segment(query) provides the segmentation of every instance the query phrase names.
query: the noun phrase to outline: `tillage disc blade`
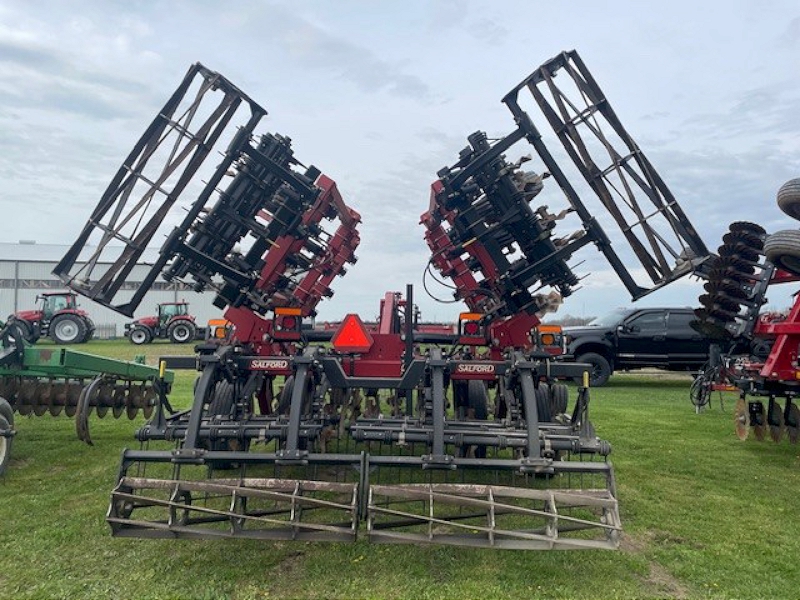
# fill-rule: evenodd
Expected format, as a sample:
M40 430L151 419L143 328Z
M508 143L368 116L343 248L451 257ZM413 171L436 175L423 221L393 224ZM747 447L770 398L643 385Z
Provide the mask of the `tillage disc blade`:
M785 424L788 440L793 444L797 444L800 432L800 410L796 404L792 403L789 408L789 413Z
M744 399L740 398L737 402L734 414L734 421L736 434L739 439L743 441L746 440L749 435L750 425L749 415L747 405Z
M783 412L780 406L775 402L770 403L768 419L770 436L774 442L779 443L783 436L785 429L784 425Z

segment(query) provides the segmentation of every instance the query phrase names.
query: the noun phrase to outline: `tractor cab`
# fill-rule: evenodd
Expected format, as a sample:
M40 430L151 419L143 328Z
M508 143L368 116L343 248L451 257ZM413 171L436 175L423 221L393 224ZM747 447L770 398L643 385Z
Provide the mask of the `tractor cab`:
M72 293L65 293L59 292L57 293L47 293L37 296L37 299L42 301L41 309L42 313L43 320L49 320L56 314L65 310L77 310L77 304L76 295Z
M162 303L158 305L158 322L160 327L166 327L169 322L175 317L180 316L186 316L189 314L188 303L184 302L179 302L177 303Z

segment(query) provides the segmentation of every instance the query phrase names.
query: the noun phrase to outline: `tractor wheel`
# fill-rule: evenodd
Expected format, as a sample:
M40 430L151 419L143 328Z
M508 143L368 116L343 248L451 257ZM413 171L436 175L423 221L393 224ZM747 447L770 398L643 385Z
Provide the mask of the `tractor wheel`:
M86 325L86 333L81 343L86 343L93 339L95 331L95 325L93 321L87 317L83 317Z
M0 476L4 473L10 459L11 447L13 438L11 437L0 436ZM11 424L8 422L4 416L0 415L0 432L10 431L12 428Z
M49 329L50 335L55 342L59 344L66 344L79 343L86 337L86 325L81 317L71 314L57 315L51 322Z
M32 325L26 321L17 318L11 315L7 321L6 326L14 326L25 342L32 344L36 342L38 338L34 333Z
M776 266L795 275L800 275L800 230L783 230L768 236L764 245L764 251L766 258Z
M141 345L149 343L152 341L152 335L151 331L147 328L141 325L137 325L132 329L130 333L129 338L132 343L136 345Z
M777 194L777 202L780 209L789 216L794 218L800 220L800 178L796 178L788 181L780 188Z
M581 363L587 363L591 365L591 369L589 373L589 383L591 387L600 387L606 384L611 375L612 371L609 361L600 354L591 352L580 355L576 358L576 362Z
M174 343L181 344L190 342L194 340L196 335L196 327L191 321L185 320L181 320L170 325L168 331L168 336L171 342Z

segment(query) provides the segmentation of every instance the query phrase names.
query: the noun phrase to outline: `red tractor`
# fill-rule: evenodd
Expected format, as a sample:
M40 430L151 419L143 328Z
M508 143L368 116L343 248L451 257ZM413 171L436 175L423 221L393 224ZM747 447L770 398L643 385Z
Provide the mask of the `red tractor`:
M161 303L157 305L157 315L143 317L125 325L125 334L133 344L138 345L149 343L156 339L168 339L173 343L187 343L197 339L198 329L195 323L195 317L189 314L189 306L186 301Z
M92 338L95 328L94 324L85 311L78 309L76 293L71 292L48 292L37 296L36 300L41 302L40 308L33 310L20 311L9 317L9 321L13 320L19 325L26 340L30 343L34 343L41 337L50 337L57 343L62 344L83 343L88 341Z

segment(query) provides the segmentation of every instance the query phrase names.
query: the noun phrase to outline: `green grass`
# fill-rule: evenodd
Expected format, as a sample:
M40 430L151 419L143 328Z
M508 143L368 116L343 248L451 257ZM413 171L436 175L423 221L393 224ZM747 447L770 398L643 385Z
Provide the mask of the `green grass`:
M125 540L111 537L104 518L122 447L136 445L131 435L143 421L92 419L93 448L76 441L73 421L63 417L18 417L11 467L0 483L0 597L235 598L313 597L318 598L616 598L704 597L719 598L797 598L800 574L793 562L800 553L800 521L796 518L797 494L800 489L800 446L737 440L732 431L733 396L727 396L724 413L715 397L713 408L697 416L688 400L689 377L665 378L640 375L614 376L607 387L592 391L592 416L599 435L611 441L625 536L619 552L520 552L458 549L442 547L271 543L244 541ZM151 365L160 355L191 351L191 347L162 344L134 348L126 341L96 341L80 349L126 359L145 352ZM193 373L181 373L172 396L183 406L189 401Z

